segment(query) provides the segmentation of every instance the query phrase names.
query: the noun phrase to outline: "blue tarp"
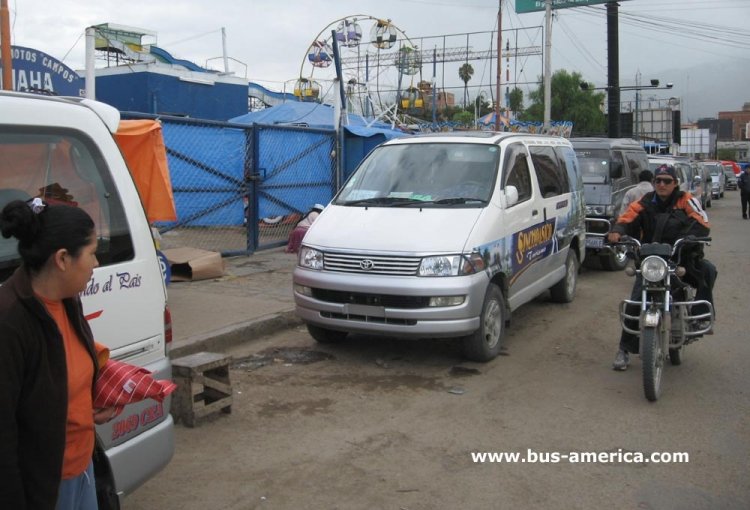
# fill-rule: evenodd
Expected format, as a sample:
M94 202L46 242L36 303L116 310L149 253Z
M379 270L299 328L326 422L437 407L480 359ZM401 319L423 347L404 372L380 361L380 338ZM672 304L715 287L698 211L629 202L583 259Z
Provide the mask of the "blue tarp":
M335 109L330 105L318 103L290 101L265 109L249 113L230 119L229 122L244 124L275 124L301 126L322 129L333 129ZM366 137L380 135L388 139L407 135L403 132L392 128L387 124L377 121L368 128L368 121L360 115L348 114L348 122L346 130L358 136Z
M242 124L268 124L302 126L319 129L333 129L335 109L331 105L311 102L286 102L279 105L262 110L245 114L231 119L230 122ZM390 139L410 135L399 130L391 129L389 125L381 122L376 122L368 127L368 121L360 115L348 114L349 124L345 128L344 169L344 179L348 178L362 159L376 146Z

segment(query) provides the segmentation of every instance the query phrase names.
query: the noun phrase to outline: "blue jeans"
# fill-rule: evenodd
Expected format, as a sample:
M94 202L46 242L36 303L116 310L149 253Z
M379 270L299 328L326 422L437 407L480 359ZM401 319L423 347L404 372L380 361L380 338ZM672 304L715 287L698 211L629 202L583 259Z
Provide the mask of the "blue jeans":
M61 482L56 506L56 510L98 510L95 482L93 467L93 462L90 462L88 466L84 472L74 478L63 480Z

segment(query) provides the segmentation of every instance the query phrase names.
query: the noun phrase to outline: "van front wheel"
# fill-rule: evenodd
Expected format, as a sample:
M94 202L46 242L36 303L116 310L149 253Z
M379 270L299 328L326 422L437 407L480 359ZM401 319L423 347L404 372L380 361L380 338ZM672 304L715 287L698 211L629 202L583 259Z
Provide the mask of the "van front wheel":
M623 247L613 247L613 250L608 250L606 254L602 255L600 260L603 268L608 271L620 271L624 269L628 261L626 249Z
M332 330L309 324L307 324L307 328L310 335L319 343L325 344L338 343L344 340L348 334L347 332L335 330Z
M486 293L480 318L480 326L477 331L463 338L463 349L464 355L469 361L484 362L492 360L499 354L501 348L505 325L505 304L502 292L497 285L490 284Z

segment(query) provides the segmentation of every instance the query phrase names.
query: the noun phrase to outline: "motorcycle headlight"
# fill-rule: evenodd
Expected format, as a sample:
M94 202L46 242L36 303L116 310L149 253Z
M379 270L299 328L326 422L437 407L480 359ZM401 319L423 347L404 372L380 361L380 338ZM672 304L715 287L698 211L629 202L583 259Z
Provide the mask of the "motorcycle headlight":
M300 267L317 270L321 270L324 268L323 253L318 250L304 246L302 246L299 251L298 263Z
M641 273L644 279L650 282L657 282L663 280L667 273L668 267L666 262L662 258L654 256L649 256L641 262Z

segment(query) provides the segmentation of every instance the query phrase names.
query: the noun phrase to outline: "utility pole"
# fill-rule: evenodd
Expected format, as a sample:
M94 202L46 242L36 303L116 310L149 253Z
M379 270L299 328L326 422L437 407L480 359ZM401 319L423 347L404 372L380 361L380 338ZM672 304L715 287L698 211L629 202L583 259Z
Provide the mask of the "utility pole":
M543 125L544 130L548 131L550 127L551 113L551 51L552 45L551 41L552 31L552 0L545 0L545 43L544 66L544 102Z
M618 19L618 3L615 1L611 1L606 4L607 8L608 71L608 137L613 138L619 138L621 135L620 124L620 98L619 75L619 42Z
M2 90L12 90L12 64L9 8L7 0L0 0L0 60L2 60Z
M501 93L501 73L502 57L501 59L502 49L502 0L498 0L498 6L497 23L498 27L497 32L497 55L496 78L495 116L495 131L500 131L500 115Z

